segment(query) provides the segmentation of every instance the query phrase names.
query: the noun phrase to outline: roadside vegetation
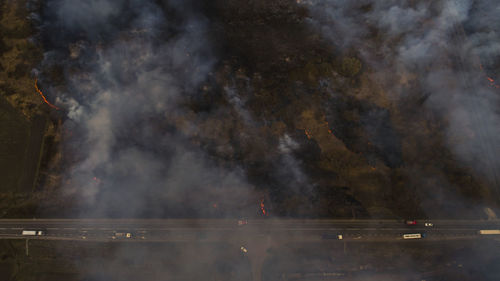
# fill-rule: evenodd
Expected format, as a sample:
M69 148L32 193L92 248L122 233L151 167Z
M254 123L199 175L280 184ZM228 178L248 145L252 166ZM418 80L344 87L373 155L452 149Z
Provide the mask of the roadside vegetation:
M54 150L57 146L58 120L59 116L43 102L42 97L35 91L35 81L37 74L31 71L41 62L43 52L40 46L36 44L33 36L37 33L30 20L26 1L1 1L0 6L0 131L0 176L3 180L0 184L0 217L30 217L34 216L39 203L38 198L42 197L40 187L46 180L44 176L47 170L47 160L53 158Z

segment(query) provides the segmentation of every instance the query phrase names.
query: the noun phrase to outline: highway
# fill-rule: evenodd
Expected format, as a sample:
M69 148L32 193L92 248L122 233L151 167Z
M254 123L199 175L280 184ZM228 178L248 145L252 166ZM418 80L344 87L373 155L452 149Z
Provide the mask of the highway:
M26 255L29 255L29 240L66 240L88 242L123 242L127 243L138 242L199 243L226 243L237 249L241 248L242 254L246 255L250 262L253 281L262 281L262 270L270 249L283 247L296 243L343 243L344 247L351 242L399 242L420 243L426 241L439 241L448 240L498 238L500 233L500 220L447 220L417 221L416 225L407 225L403 220L328 220L314 219L308 220L267 218L246 220L228 219L49 219L0 220L0 239L26 239ZM403 234L425 234L425 238L403 239ZM481 230L498 230L489 235L479 234ZM23 231L33 233L41 231L43 235L23 235ZM425 225L431 222L432 226Z
M497 237L497 235L480 235L479 230L500 230L500 220L446 220L418 221L416 225L406 225L404 221L398 220L327 220L313 219L309 220L287 219L258 219L245 221L247 224L240 225L237 219L2 219L0 223L0 239L17 239L21 238L59 240L104 241L151 242L187 242L191 241L208 242L234 242L265 238L282 241L293 242L312 242L338 240L338 235L342 235L342 241L394 241L403 240L403 234L418 233L426 233L425 239L417 240L439 240L488 237ZM23 230L43 230L43 235L23 235ZM434 226L425 226L425 222L430 222Z
M227 249L241 253L249 261L252 281L262 281L265 268L276 254L295 248L308 248L317 249L323 247L333 249L349 249L354 243L364 247L360 242L375 243L381 242L387 245L394 243L413 243L427 247L436 243L426 244L426 241L435 241L439 243L453 240L460 241L478 239L499 239L500 235L482 235L479 230L499 230L495 233L500 233L500 220L417 220L416 225L408 225L402 220L337 220L315 219L281 219L267 218L242 220L234 219L4 219L0 220L0 239L13 239L24 240L26 256L30 256L30 245L34 241L70 241L83 247L89 243L103 243L98 245L89 245L91 249L107 243L113 243L124 249L139 247L138 243L179 243L180 247L195 249L201 247L203 243L213 243L216 247L220 244ZM316 280L320 277L333 279L344 278L340 274L351 274L354 280L366 280L365 275L358 276L348 272L338 271L326 272L322 271L314 272L312 268L301 272L300 266L287 273L286 280ZM403 240L403 234L426 234L425 238ZM42 230L42 235L23 235L23 231L37 232ZM391 276L375 275L383 279ZM155 247L155 244L145 245ZM425 225L432 222L432 226ZM341 241L338 235L342 235Z

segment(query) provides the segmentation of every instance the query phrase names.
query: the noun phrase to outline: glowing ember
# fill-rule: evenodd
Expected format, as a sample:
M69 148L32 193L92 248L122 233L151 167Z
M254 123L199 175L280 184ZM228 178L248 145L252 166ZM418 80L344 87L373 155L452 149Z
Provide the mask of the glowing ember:
M497 85L494 79L493 79L489 77L487 77L488 81L490 82L490 86L498 88L500 88L500 85Z
M305 133L308 139L311 139L312 137L312 135L306 130L304 130Z
M325 120L324 124L327 128L329 134L334 135L332 129L331 131L330 126L328 122L326 121Z
M37 78L35 78L35 81L34 85L36 90L40 95L45 103L51 107L57 110L58 110L61 109L56 106L50 103L46 98L38 87L37 84Z
M267 215L267 211L265 210L264 199L262 199L260 203L260 207L263 215Z
M329 123L326 121L324 121L319 127L323 130L325 126L329 134L330 134L335 137L335 136L333 132L330 128ZM314 138L311 132L306 129L304 129L304 132L308 139ZM319 133L318 131L318 135L322 135Z
M490 82L490 86L497 88L500 88L500 85L496 84L495 80L493 78L486 76L488 77L486 77L489 82ZM481 71L485 72L484 71L484 69L481 63L480 66Z

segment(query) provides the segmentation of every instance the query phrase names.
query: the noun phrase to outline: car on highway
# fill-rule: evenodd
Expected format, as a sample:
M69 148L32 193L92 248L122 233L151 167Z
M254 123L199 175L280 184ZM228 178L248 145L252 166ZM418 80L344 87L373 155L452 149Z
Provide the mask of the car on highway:
M41 236L45 235L45 231L43 230L22 230L22 235L25 236Z
M130 232L115 232L112 237L112 239L129 239L133 237L133 234Z
M406 225L416 225L417 223L417 221L415 220L407 220L405 221Z
M426 227L433 227L433 223L427 222L424 224Z
M246 224L248 224L248 220L245 218L241 218L243 219L239 219L238 222L238 226L248 225Z
M322 237L322 239L329 240L327 239L339 240L343 240L343 235L341 234L323 234Z
M138 230L136 234L138 234L135 236L141 239L146 239L147 231L143 230Z

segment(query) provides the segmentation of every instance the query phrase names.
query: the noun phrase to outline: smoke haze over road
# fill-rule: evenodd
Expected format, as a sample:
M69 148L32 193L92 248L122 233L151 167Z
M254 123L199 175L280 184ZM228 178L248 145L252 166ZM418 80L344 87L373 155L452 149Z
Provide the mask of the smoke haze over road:
M51 175L55 186L40 186L41 191L55 191L70 208L52 207L48 216L140 218L253 218L257 217L354 218L486 218L484 206L496 211L499 203L500 150L500 90L490 81L500 80L500 38L498 34L500 3L490 0L406 0L400 1L298 0L294 1L194 0L49 0L28 2L34 13L30 17L38 29L34 39L44 50L43 62L33 71L45 96L62 110L49 112L60 130L59 169ZM334 270L372 275L375 267L392 273L384 278L400 280L393 276L419 276L425 272L459 272L468 278L477 270L485 280L496 280L491 264L476 266L473 259L485 252L493 257L496 241L479 246L475 244L446 246L431 244L428 252L405 245L362 245L342 249L339 245L286 245L265 251L268 279L302 276L301 266L324 272ZM131 264L149 272L149 281L182 276L197 280L210 276L217 280L248 280L248 256L240 251L242 245L229 243L221 245L127 245L119 242L112 246L93 245L103 256L90 262L73 262L76 268L98 280L135 280L142 275L127 267ZM447 260L457 271L447 265L432 267L427 259L430 255L434 261ZM160 260L167 256L166 261L153 262L142 268L142 260ZM256 237L255 245L264 245L267 237ZM52 202L43 202L41 212ZM392 250L390 257L378 259ZM396 262L399 270L389 269Z

